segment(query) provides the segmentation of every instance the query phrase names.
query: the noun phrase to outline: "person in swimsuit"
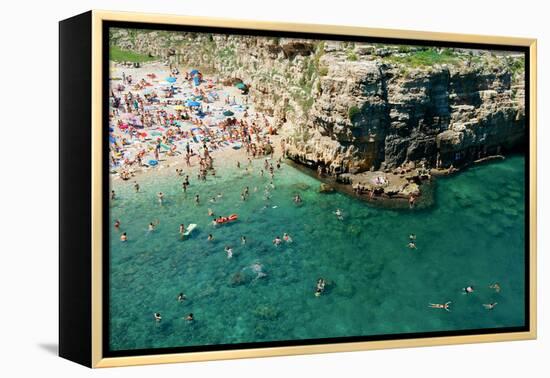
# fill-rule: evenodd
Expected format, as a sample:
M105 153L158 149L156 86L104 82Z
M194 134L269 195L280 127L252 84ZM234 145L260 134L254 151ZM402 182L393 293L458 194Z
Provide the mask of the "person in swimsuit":
M194 320L194 316L193 313L190 313L190 315L189 313L185 319L190 322Z
M119 229L121 224L120 220L117 219L114 224L114 228L118 230Z
M232 258L233 254L233 251L231 247L230 246L226 246L225 249L226 254L227 252L227 257L228 259Z
M153 314L154 318L157 323L161 321L162 319L162 317L160 313L158 312L157 312Z
M470 294L474 292L474 287L472 286L467 286L462 289L464 294Z
M177 298L178 302L182 302L186 300L186 297L184 293L182 292L180 293L179 293Z
M496 302L492 302L494 303L484 304L483 303L483 307L488 310L490 310L494 309L497 304L499 303Z
M125 242L127 241L127 235L125 231L120 237L120 241Z
M319 296L324 292L325 288L326 282L323 278L319 278L316 285L315 296Z
M136 193L138 193L140 189L140 185L136 182L134 182L134 188Z
M443 309L449 312L450 312L450 304L453 303L449 301L444 304L430 303L428 307L436 309Z
M501 286L497 283L495 283L491 285L490 284L489 288L495 290L495 292L499 293L501 290Z

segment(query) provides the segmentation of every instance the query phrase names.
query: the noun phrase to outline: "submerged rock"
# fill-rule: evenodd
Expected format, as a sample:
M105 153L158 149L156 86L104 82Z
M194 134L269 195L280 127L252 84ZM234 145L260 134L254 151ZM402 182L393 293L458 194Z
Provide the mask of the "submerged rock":
M334 187L330 185L325 183L321 183L320 185L319 192L322 193L332 193L336 190L335 189Z

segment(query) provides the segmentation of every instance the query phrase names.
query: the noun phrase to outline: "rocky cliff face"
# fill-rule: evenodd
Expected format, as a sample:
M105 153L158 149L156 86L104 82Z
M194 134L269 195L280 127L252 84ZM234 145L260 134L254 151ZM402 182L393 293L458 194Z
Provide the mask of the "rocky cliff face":
M111 32L111 43L121 48L150 54L172 63L217 74L223 78L239 78L251 86L250 94L257 109L274 117L276 125L290 142L289 155L295 160L311 166L321 165L333 173L349 172L354 173L376 169L392 169L405 163L425 161L428 166L457 166L485 156L510 150L520 145L525 135L524 77L523 56L507 53L492 53L480 51L415 47L261 37L215 35L153 31L137 31L116 29Z

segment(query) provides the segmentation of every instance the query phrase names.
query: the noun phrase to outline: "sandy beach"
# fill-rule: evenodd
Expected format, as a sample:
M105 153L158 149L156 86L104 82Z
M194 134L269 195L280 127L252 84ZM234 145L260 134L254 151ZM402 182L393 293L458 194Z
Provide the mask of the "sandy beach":
M253 104L249 103L246 92L233 85L224 85L218 77L202 77L198 83L189 78L185 80L185 73L175 75L168 66L155 62L136 68L112 63L111 71L111 93L122 100L117 108L111 100L110 117L111 165L110 169L112 182L117 182L131 179L148 180L159 175L185 175L196 176L201 169L200 162L207 147L215 169L219 169L239 163L244 165L250 159L279 159L282 155L280 144L281 137L269 132L271 119L263 114L256 112ZM269 144L273 149L273 154L258 153L254 157L244 146L248 143L256 145ZM244 135L231 127L224 127L228 119L243 128L253 125L250 140L243 140ZM187 145L190 149L189 165L186 161ZM155 151L157 144L161 145L156 158ZM149 117L150 122L144 122Z

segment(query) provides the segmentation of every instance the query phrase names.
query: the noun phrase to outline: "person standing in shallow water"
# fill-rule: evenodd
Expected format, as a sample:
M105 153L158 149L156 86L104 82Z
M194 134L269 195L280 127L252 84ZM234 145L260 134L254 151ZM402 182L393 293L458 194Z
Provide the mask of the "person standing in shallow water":
M140 185L136 182L138 181L134 182L134 188L136 193L138 193L140 189Z

